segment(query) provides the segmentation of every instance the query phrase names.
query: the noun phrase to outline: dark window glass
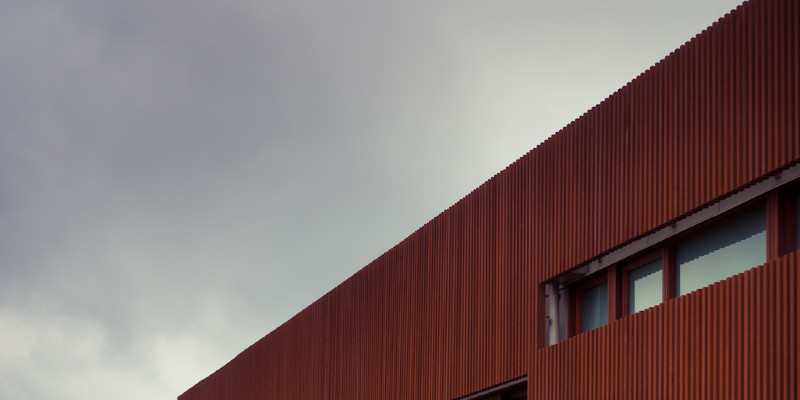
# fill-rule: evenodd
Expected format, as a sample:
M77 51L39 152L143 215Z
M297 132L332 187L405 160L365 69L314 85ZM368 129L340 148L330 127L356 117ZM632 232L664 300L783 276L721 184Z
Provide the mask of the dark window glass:
M527 392L525 388L506 393L503 395L502 400L526 400L527 398Z
M796 198L795 211L795 249L800 249L800 194L798 194Z
M581 305L581 331L587 331L605 325L608 317L608 307L607 282L603 283L582 292L580 297Z
M630 304L629 305L629 313L633 314L661 303L662 299L662 260L658 259L635 269L631 270L628 274Z
M764 206L748 213L737 217L700 235L679 244L677 248L676 259L678 267L678 295L683 295L746 270L764 263L766 259L766 210Z

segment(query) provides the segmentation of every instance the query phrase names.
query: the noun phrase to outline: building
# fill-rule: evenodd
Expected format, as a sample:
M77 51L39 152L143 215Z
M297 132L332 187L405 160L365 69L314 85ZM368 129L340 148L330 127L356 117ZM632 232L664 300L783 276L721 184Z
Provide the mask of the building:
M685 399L690 398L797 399L800 351L798 248L800 233L800 3L795 0L752 0L737 8L412 234L373 262L180 396L180 400L217 399Z

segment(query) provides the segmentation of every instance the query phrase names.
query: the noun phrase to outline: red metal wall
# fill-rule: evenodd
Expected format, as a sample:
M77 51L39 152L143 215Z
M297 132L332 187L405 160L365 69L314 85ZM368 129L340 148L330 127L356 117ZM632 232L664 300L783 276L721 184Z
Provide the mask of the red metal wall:
M800 300L797 293L800 282L798 259L799 253L793 253L772 262L671 301L653 309L620 319L614 323L579 335L557 345L534 351L530 361L528 389L530 399L743 399L799 399L798 336L800 327L797 316Z
M754 0L741 6L480 187L187 392L179 399L451 399L527 374L530 399L615 398L798 398L798 255L792 254L746 273L550 347L541 348L541 282L669 222L800 159L800 3L796 0Z

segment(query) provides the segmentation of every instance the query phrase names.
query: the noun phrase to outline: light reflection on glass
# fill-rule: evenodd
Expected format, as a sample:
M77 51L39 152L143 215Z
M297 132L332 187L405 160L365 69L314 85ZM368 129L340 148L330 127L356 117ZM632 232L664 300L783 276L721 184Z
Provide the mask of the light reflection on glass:
M766 207L761 207L682 243L677 247L676 258L678 269L678 295L683 295L754 267L763 264L766 260Z
M581 331L587 331L605 325L608 317L608 304L607 283L605 282L597 286L587 290L581 293Z
M640 267L632 270L628 273L629 281L629 313L633 314L661 303L662 299L662 260L658 259Z

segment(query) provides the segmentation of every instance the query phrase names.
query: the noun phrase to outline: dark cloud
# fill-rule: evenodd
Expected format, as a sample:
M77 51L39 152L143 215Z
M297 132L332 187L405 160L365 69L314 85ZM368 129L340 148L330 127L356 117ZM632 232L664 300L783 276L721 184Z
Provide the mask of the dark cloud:
M0 6L0 266L0 399L173 398L386 250L542 140L598 102L731 8L736 2L524 2L512 1L404 2L323 1L64 1L10 0Z

